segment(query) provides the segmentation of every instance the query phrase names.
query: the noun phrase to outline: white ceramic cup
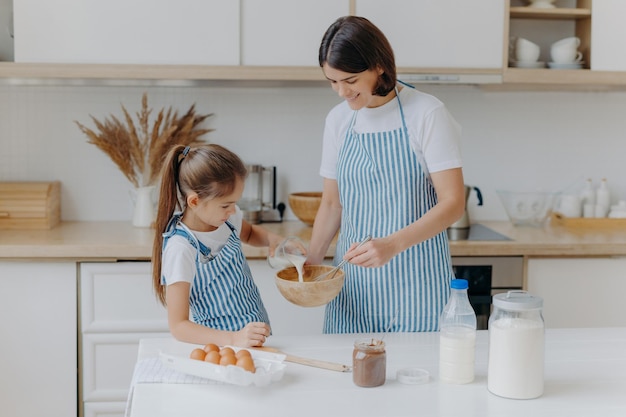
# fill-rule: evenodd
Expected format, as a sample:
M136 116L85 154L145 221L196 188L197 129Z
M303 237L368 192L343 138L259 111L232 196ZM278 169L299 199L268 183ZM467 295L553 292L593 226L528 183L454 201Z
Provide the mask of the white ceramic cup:
M524 62L535 62L538 60L540 53L540 46L524 38L518 37L515 42L515 56L517 61Z
M578 51L574 45L575 44L569 44L567 45L552 45L550 48L550 57L552 58L552 62L555 62L561 64L571 64L581 62L583 58L582 52Z
M562 46L566 45L571 46L573 45L577 49L580 45L580 38L573 36L574 37L569 37L561 39L553 43L552 46Z
M556 49L552 48L551 51L551 58L554 63L565 64L569 64L578 63L582 62L583 57L581 52L574 49L573 50L560 48Z
M559 206L560 213L567 217L574 217L574 218L582 216L582 206L580 197L577 195L571 194L561 195Z
M528 0L529 4L530 3L529 7L536 8L555 8L555 7L552 3L556 2L554 1L556 0Z
M557 42L551 45L550 49L550 53L552 61L556 63L574 63L581 62L583 57L581 52L577 49L580 42L578 38L574 37L572 38L567 38Z

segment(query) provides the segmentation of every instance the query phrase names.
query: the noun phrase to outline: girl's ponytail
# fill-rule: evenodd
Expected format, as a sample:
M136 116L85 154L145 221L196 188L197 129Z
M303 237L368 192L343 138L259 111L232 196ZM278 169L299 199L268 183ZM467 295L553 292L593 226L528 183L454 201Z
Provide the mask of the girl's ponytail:
M152 273L153 281L153 287L159 301L165 306L165 286L161 285L162 256L163 234L170 220L177 208L183 209L184 202L179 202L178 189L178 176L180 163L184 157L183 153L188 152L189 148L182 145L177 145L172 148L166 158L161 174L161 181L157 214L155 222L155 233L152 254L152 261L153 269Z

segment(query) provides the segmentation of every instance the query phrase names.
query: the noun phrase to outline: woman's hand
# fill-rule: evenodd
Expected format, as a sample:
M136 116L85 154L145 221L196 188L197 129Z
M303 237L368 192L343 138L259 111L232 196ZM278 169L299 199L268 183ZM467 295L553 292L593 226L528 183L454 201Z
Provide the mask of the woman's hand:
M270 334L270 328L268 324L263 322L250 322L243 328L235 333L233 340L233 345L240 347L258 347L263 345Z
M363 267L368 267L370 268L383 266L387 263L398 253L397 250L393 244L392 240L388 235L388 237L372 239L360 246L358 242L353 243L342 259L348 260L352 264Z

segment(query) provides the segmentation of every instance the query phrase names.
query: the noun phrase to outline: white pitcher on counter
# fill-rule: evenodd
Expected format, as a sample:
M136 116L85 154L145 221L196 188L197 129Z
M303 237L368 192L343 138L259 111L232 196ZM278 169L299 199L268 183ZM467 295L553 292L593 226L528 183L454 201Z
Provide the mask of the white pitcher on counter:
M132 223L136 227L147 228L151 227L155 219L156 212L153 200L153 193L156 187L154 186L146 186L135 189L134 195L131 195L134 205Z

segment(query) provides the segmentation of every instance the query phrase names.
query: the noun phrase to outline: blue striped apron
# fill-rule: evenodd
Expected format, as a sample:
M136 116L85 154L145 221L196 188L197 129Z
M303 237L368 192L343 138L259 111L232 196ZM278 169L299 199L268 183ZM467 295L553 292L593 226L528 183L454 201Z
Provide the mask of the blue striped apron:
M395 130L360 134L352 131L359 111L354 113L338 156L337 179L340 198L343 209L335 256L336 264L354 241L358 242L370 234L373 238L387 236L413 223L437 203L436 192L419 157L411 146L401 103L396 89L402 127ZM394 332L437 331L439 316L449 296L449 283L453 276L447 236L445 231L398 254L387 264L378 268L364 268L347 263L344 268L346 277L343 289L325 308L324 333Z
M175 235L180 235L186 238L192 246L197 249L196 264L196 274L191 286L189 302L193 321L208 327L221 330L238 331L250 322L264 322L269 324L269 318L243 252L240 239L235 232L235 228L230 223L226 222L231 231L228 241L216 256L211 255L209 248L197 240L193 234L180 220L180 214L172 218L164 235L163 248L165 248L168 239ZM165 284L165 277L160 280Z

